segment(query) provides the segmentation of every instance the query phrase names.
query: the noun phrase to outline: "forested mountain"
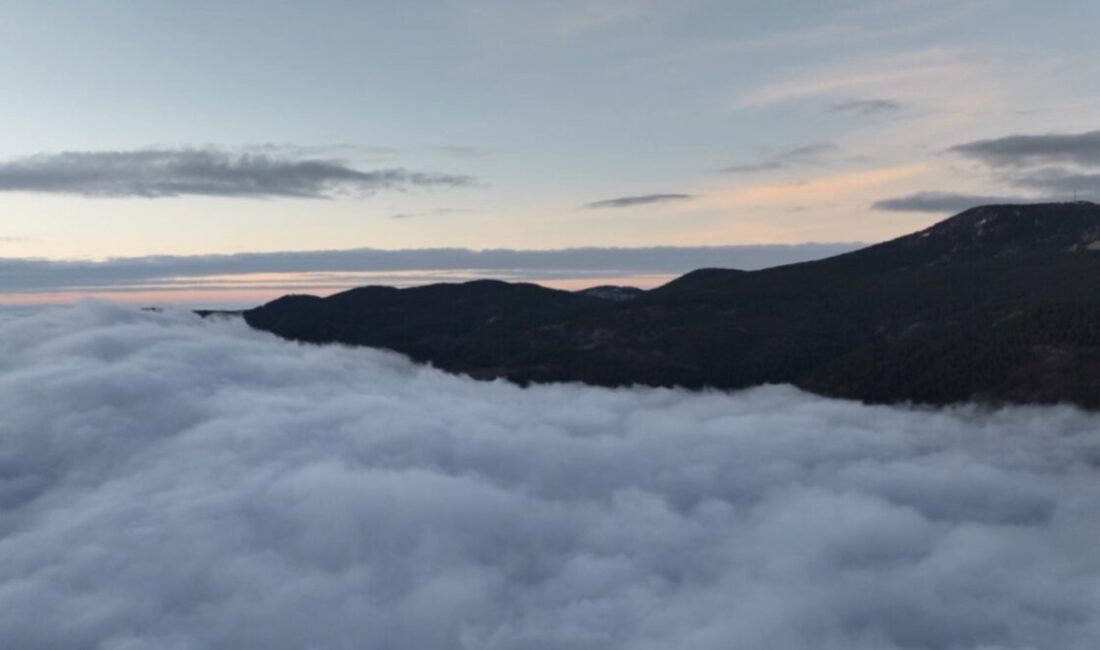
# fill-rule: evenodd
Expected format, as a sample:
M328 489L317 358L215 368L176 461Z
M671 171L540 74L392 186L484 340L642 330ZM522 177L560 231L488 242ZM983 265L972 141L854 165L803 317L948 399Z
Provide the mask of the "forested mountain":
M764 383L789 382L819 393L877 402L916 401L940 404L971 399L1022 402L1069 402L1100 408L1100 205L1077 203L987 206L971 209L923 231L829 259L756 271L705 269L691 272L661 287L618 301L597 294L559 291L532 285L488 281L409 288L365 287L328 297L288 296L244 313L250 325L296 340L385 347L451 371L521 382L578 381L595 384L739 388Z

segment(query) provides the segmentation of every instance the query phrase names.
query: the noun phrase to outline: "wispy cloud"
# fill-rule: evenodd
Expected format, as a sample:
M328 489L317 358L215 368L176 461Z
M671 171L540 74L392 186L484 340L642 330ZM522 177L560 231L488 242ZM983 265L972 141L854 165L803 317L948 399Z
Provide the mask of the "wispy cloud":
M784 151L754 163L735 164L724 168L719 171L731 173L749 173L776 170L795 166L818 165L823 163L823 156L837 150L836 146L830 143L815 143Z
M629 196L597 201L586 204L585 207L593 209L616 208L634 207L653 204L684 201L695 198L694 195L678 193L662 193L660 194L654 194L635 196Z
M182 149L70 152L42 154L0 162L0 191L79 194L94 197L140 197L153 198L192 195L228 197L279 197L324 198L340 194L369 194L380 190L419 187L457 187L473 184L470 176L391 168L363 171L338 160L302 159L258 153L235 154L215 149Z
M838 173L792 182L773 182L753 184L722 191L710 192L702 201L702 207L712 209L725 209L752 205L779 204L787 206L813 204L842 197L864 195L870 188L893 185L927 173L930 166L923 164L893 166Z
M353 159L373 159L394 157L402 152L399 148L386 145L376 145L349 143L337 143L308 145L268 142L241 147L242 153L262 154L275 157L338 159L342 160Z
M654 12L660 3L651 0L586 0L579 2L568 0L564 2L558 1L554 3L556 10L553 15L552 26L561 35L572 35L642 18Z
M948 25L970 19L988 0L959 0L950 7L939 6L933 10L923 1L894 0L893 2L858 6L850 10L830 11L831 21L749 36L744 35L698 44L682 52L679 56L726 55L732 53L813 50L817 52L838 48L849 49L855 44L863 46L880 43L892 44L901 39L939 30Z
M477 26L494 33L494 38L501 38L502 33L517 35L548 37L556 39L568 39L583 36L637 21L659 14L677 10L679 6L691 4L686 0L676 3L663 3L658 0L527 0L523 2L515 2L508 0L469 0L458 4Z
M470 145L458 145L442 144L428 146L426 150L440 155L458 158L472 158L488 156L491 152L488 148Z
M743 92L733 98L732 107L736 109L757 108L798 101L823 100L830 106L851 101L851 97L886 98L898 103L931 104L942 110L977 110L998 102L999 94L997 80L1003 78L1002 69L969 51L956 48L928 48L916 50L846 57L807 66Z

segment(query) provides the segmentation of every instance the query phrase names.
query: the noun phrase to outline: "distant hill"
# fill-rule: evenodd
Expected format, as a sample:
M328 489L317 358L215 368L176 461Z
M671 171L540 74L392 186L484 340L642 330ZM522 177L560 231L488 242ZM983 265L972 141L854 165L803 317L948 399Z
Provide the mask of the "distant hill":
M480 378L504 378L518 382L579 381L594 384L740 388L763 383L789 382L819 393L874 402L912 401L939 404L975 399L993 402L1068 402L1100 408L1100 205L1079 203L987 206L971 209L920 232L832 258L751 272L720 269L696 270L654 290L621 292L615 287L573 293L524 284L487 281L409 288L366 287L325 298L289 296L243 313L250 325L293 339L312 342L337 342L393 349L442 368Z

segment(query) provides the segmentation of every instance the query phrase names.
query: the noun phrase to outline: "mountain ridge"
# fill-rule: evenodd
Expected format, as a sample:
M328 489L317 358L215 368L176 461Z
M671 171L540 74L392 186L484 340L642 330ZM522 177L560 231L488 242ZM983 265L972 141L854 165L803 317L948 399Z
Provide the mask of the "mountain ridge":
M249 325L297 340L316 343L335 342L389 348L453 372L520 382L574 381L611 386L634 384L735 389L765 383L791 383L818 393L874 402L910 401L940 404L969 400L1046 403L1064 401L1092 408L1100 408L1100 366L1100 328L1091 325L1100 316L1100 205L1079 203L982 206L964 212L918 232L830 258L759 270L701 269L623 300L492 280L399 289L365 286L325 298L288 296L243 313Z

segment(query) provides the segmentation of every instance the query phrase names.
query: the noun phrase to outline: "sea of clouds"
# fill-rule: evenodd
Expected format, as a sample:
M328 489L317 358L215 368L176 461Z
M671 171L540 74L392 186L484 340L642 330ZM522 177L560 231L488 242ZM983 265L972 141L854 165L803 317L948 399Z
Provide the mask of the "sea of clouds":
M185 313L149 313L96 303L0 319L0 647L25 650L252 649L702 650L1093 649L1100 647L1100 417L1068 408L930 410L874 407L813 397L785 386L733 394L594 389L570 384L522 388L446 375L383 351L294 345L229 320L206 322Z

